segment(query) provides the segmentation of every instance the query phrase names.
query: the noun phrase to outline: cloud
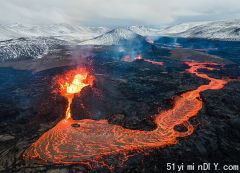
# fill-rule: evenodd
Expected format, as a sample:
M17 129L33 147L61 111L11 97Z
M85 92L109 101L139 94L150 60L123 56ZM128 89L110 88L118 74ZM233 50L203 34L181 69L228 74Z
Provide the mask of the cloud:
M15 22L22 23L54 23L65 22L67 23L78 22L84 25L105 25L120 26L140 24L147 25L154 25L158 26L160 25L187 22L213 20L220 20L240 18L240 0L167 0L169 1L161 0L73 0L75 1L60 0L0 0L1 7L0 8L0 23L11 23Z

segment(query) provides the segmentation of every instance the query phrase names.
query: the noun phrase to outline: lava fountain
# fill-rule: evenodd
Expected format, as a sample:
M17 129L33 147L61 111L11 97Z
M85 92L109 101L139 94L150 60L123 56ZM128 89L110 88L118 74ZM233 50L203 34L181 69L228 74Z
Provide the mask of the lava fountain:
M154 121L157 125L156 130L150 131L130 130L117 125L109 124L107 120L99 120L99 121L87 119L75 121L71 117L70 106L73 94L80 92L82 88L92 84L94 77L88 75L87 70L79 70L80 73L72 72L57 81L60 84L61 94L67 98L68 98L69 102L66 118L58 123L55 127L42 135L36 142L32 144L30 148L25 151L24 156L31 159L59 164L89 164L95 161L103 165L103 161L100 159L105 155L112 155L120 153L128 157L128 153L134 151L136 153L141 152L147 149L152 149L156 147L163 147L179 143L178 142L177 137L185 137L192 134L194 130L193 125L189 122L189 118L197 115L203 104L200 98L200 92L211 89L216 90L223 88L226 83L230 81L229 79L218 79L212 78L205 74L198 73L198 69L208 69L207 65L212 65L208 63L184 62L191 67L186 71L195 74L200 77L210 80L209 85L203 85L192 91L187 92L179 96L173 96L174 105L173 108L166 111L162 111L157 114ZM179 132L174 130L174 127L179 124L183 124L189 129L185 132ZM71 127L72 123L78 123L81 127Z
M85 87L90 85L91 86L93 85L94 77L94 76L88 74L88 72L85 68L81 68L79 69L70 71L59 78L58 77L57 83L59 84L60 88L61 95L67 98L68 100L68 106L66 112L66 119L72 118L71 117L71 112L70 108L74 94L80 93L81 90Z
M140 53L136 59L138 60L142 60L143 59L141 54Z

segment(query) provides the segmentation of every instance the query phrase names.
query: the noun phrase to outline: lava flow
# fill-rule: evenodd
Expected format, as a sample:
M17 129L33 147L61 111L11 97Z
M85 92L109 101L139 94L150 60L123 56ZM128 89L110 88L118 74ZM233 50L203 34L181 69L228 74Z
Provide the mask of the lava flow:
M147 59L143 59L141 54L134 60L142 60L156 65L162 66L165 64L163 62L159 62Z
M164 64L164 62L159 62L146 59L143 60L145 61L156 65L163 66Z
M122 61L128 62L132 62L138 60L143 60L143 61L151 63L155 65L163 66L164 64L164 62L160 62L147 59L142 58L142 56L140 53L136 58L132 59L131 58L129 55L123 57L125 58L122 58Z
M213 69L206 66L210 63L184 62L192 68L186 70L190 73L196 74L198 76L210 80L209 85L203 85L192 91L187 92L179 96L173 96L174 105L172 109L166 111L162 111L157 114L154 121L157 125L156 130L150 131L130 130L117 125L109 124L107 120L99 120L99 121L87 119L77 121L70 118L69 115L50 130L42 135L36 142L32 144L30 148L26 150L24 154L25 158L35 159L39 159L42 161L60 164L80 163L85 164L91 163L96 159L100 164L99 158L105 155L112 155L121 153L127 156L128 153L134 151L138 152L157 147L164 147L178 143L177 138L180 137L185 137L192 134L194 130L193 125L189 122L189 118L197 115L203 104L200 98L200 92L211 89L216 90L223 88L226 83L231 80L225 79L217 79L209 77L208 75L196 72L199 69ZM61 94L66 97L71 101L74 93L80 92L82 88L88 85L92 85L93 77L89 77L85 70L79 70L80 74L73 72L74 76L70 75L69 80L71 82L66 82L67 76L63 79L59 80L61 85ZM189 129L185 132L179 132L174 130L174 127L179 124L183 124ZM81 125L78 127L72 127L72 123ZM70 113L70 106L68 113Z

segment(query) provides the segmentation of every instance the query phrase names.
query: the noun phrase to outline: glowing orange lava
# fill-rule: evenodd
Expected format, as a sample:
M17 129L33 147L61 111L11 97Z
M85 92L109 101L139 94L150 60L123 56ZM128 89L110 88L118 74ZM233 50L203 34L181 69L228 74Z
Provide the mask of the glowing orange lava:
M143 59L141 54L134 60L143 60L150 63L157 65L163 66L164 63L163 62L159 62L147 59Z
M128 55L124 56L121 60L122 61L129 62L133 62L133 60L132 60L130 55Z
M159 62L146 59L143 60L145 61L156 65L163 66L165 64L163 62Z
M141 54L135 59L142 60L143 59L141 55Z
M132 62L137 60L141 60L157 65L162 66L165 64L162 62L160 62L147 59L142 58L142 56L140 53L136 58L132 59L131 58L129 55L125 56L123 56L125 57L121 59L121 61L130 62Z
M147 37L146 40L148 43L153 44L154 44L154 41L151 40L151 38Z
M137 152L156 147L164 147L178 143L177 138L180 137L184 137L192 134L194 130L193 125L189 122L189 118L195 116L201 109L203 104L200 98L200 92L211 89L216 90L223 88L224 86L229 80L212 78L205 74L199 73L196 71L199 69L208 69L208 63L184 62L191 67L191 68L186 71L193 73L202 78L210 80L209 85L203 85L192 91L187 92L179 96L173 96L174 105L173 109L159 112L155 117L154 121L157 125L156 130L150 131L130 130L117 125L109 124L107 120L99 120L99 121L87 119L77 121L70 119L65 119L60 122L53 128L41 136L36 142L32 144L30 148L26 150L24 154L25 158L36 159L47 162L51 162L59 164L68 163L78 163L87 164L92 163L95 159L99 163L104 164L100 158L105 155L121 153L127 156L130 151L135 151ZM90 85L93 81L91 76L89 79L87 73L83 71L80 75L71 77L71 82L67 83L63 82L61 93L68 98L72 96L73 93L78 92L85 86ZM174 127L179 124L183 124L189 129L185 132L179 132L174 130ZM72 123L78 123L81 127L71 127Z
M89 85L93 86L92 85L95 78L93 76L89 75L86 69L85 68L81 68L79 69L70 71L59 78L57 81L60 87L60 89L61 95L62 95L68 99L68 105L66 113L66 119L72 118L71 117L71 112L70 108L74 94L79 93L85 87Z

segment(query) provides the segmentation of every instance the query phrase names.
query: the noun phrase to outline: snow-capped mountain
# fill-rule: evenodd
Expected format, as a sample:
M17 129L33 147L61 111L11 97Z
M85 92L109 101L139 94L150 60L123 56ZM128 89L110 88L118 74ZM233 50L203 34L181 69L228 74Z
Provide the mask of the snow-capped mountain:
M40 58L52 51L53 51L62 45L68 45L73 42L75 44L81 41L90 39L96 37L105 33L111 30L105 27L87 27L76 24L73 25L61 23L62 24L42 25L30 25L16 24L8 26L0 26L0 61L3 61L15 59L31 59Z
M24 35L19 33L17 33L13 31L10 30L4 26L1 26L0 24L0 41L6 40L13 39L21 37L24 37Z
M111 30L105 27L86 27L79 24L65 24L65 23L46 25L28 25L18 24L7 26L0 25L0 60L3 61L9 59L17 59L22 57L33 58L38 58L50 52L60 45L78 44L79 45L115 45L139 43L145 40L147 36L164 36L173 37L196 38L213 39L235 41L240 41L240 20L233 20L229 21L200 22L194 23L184 23L162 29L158 29L148 28L144 26L133 26L125 28L118 28Z
M116 28L118 29L114 29L104 34L93 39L92 39L79 43L79 45L118 45L132 43L138 43L144 40L144 37L126 28Z
M30 25L16 24L8 26L0 26L0 41L24 37L55 37L59 38L63 40L73 40L73 38L77 40L83 41L84 40L96 37L110 31L110 29L105 27L88 27L82 26L78 24L72 24L72 25L64 23L58 23L60 24L42 25Z
M68 45L68 42L49 37L38 37L36 38L22 38L5 41L0 42L0 62L2 62L7 60L18 59L33 59L40 58L42 57L48 53L56 50L59 46L64 45Z
M169 28L166 28L160 32L159 33L160 35L165 36L179 37L190 38L194 38L215 39L219 40L236 41L240 41L240 20L232 20L228 21L218 21L210 22L198 23L196 26L195 24L191 25L192 26L188 28L189 23L177 25L173 27ZM186 27L181 27L185 25Z
M95 38L79 43L81 45L89 45L87 44L94 45L113 45L124 44L129 41L136 40L134 37L137 35L143 38L149 36L157 36L157 37L161 36L176 37L193 38L216 39L221 40L236 41L240 41L240 20L234 20L230 21L218 21L212 22L210 21L206 22L184 23L162 29L158 29L148 28L144 26L133 26L125 28L119 28L115 29Z
M165 34L168 35L175 34L179 33L184 32L197 26L203 25L208 23L210 22L192 22L188 23L183 23L176 25L168 27L167 27L164 29L158 31L158 34L165 35Z
M150 28L146 28L145 26L140 25L138 26L134 26L128 27L128 29L140 35L145 36L153 36L158 34L157 30L158 32L158 30Z
M17 24L9 26L9 29L12 31L23 34L29 36L58 36L68 34L74 34L78 33L78 30L72 26L68 24L62 24L44 25L43 26L37 25L30 25Z
M89 27L83 26L79 24L70 24L64 23L45 25L29 25L17 24L6 26L0 25L0 41L19 38L24 37L54 37L62 40L69 41L82 44L93 44L93 41L97 42L97 44L112 44L120 44L118 39L128 39L130 40L133 35L136 34L146 37L149 36L167 36L174 37L197 38L215 39L224 40L240 40L239 32L240 24L240 20L233 20L229 21L222 21L206 22L184 23L162 29L158 29L148 28L144 26L132 26L125 28L118 28L114 30L104 27ZM112 33L110 37L108 32ZM95 38L99 36L99 38Z
M9 26L9 29L12 31L26 35L33 36L54 36L73 35L100 35L110 30L111 29L109 29L105 27L87 27L79 25L80 24L72 25L64 23L58 23L60 24L44 25L29 25L17 24Z
M110 29L106 27L88 27L77 24L73 26L75 26L80 32L80 33L85 34L91 34L98 35L98 36L107 32L111 30L112 29Z

